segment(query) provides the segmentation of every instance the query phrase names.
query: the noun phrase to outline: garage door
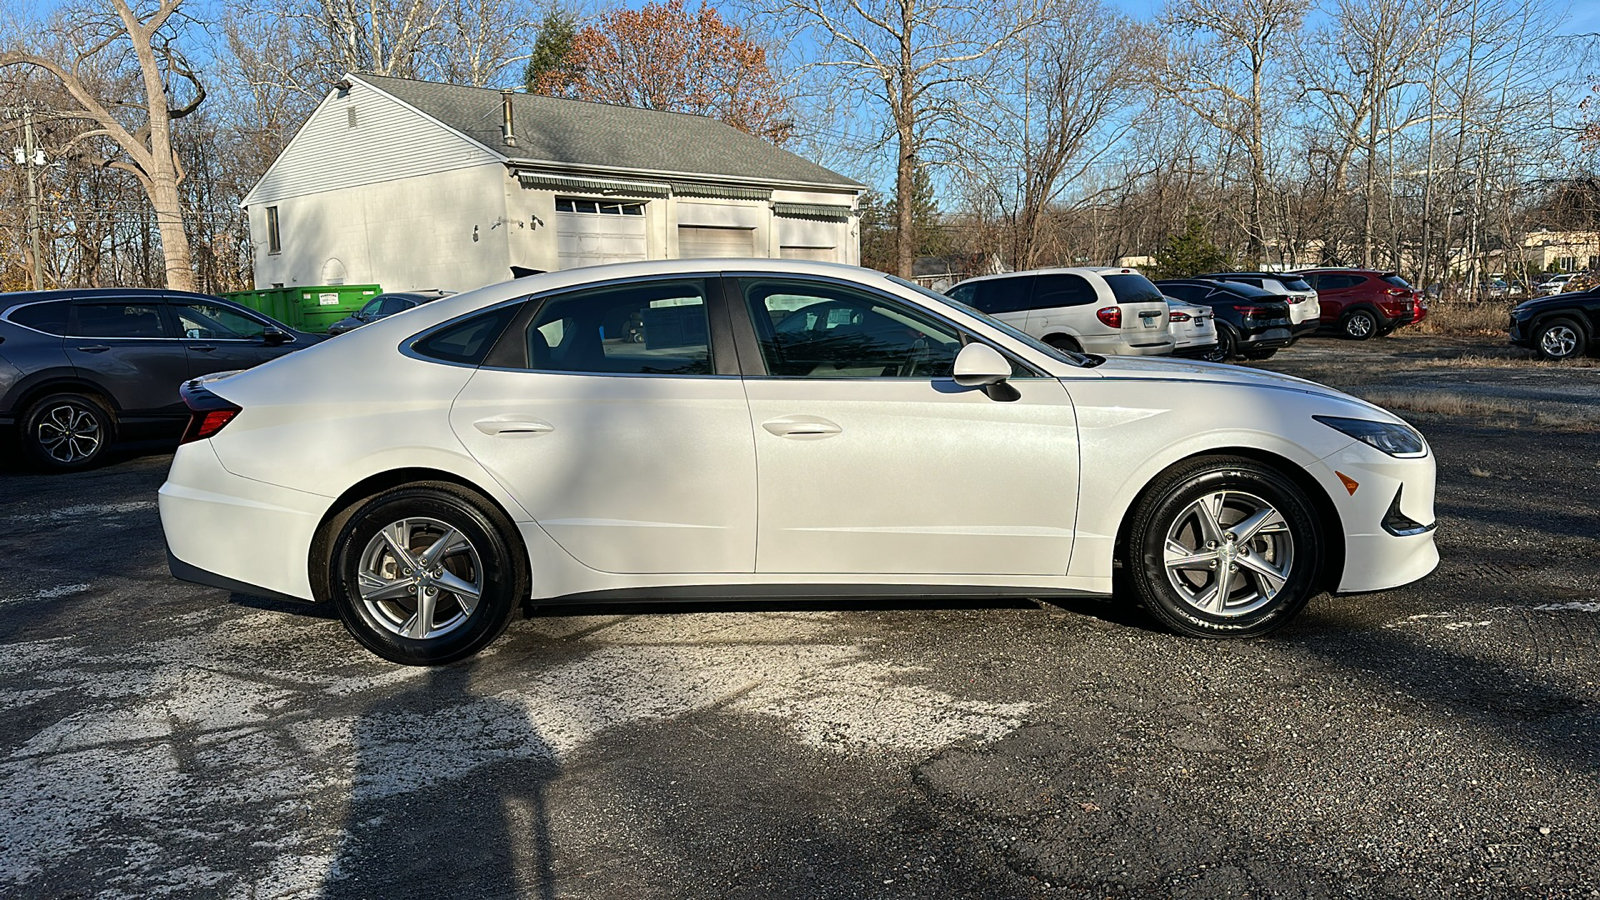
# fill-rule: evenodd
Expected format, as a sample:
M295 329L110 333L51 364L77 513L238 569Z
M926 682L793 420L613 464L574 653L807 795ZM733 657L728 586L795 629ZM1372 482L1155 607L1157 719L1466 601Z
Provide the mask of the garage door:
M559 264L561 269L647 259L644 203L624 203L584 200L558 199L556 220Z
M826 262L838 262L836 247L815 247L785 246L780 248L780 254L781 258Z
M754 257L754 229L742 228L697 226L679 226L679 257L684 259L730 257Z

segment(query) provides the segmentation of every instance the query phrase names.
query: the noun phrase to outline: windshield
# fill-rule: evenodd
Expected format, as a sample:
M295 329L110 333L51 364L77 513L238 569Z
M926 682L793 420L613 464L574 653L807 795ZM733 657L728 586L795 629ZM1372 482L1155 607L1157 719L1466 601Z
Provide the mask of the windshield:
M1008 324L953 298L890 274L889 280L899 285L913 290L920 294L941 304L956 308L975 317L999 331L1050 357L1075 366L1089 366L1095 363L1094 358L1048 345Z
M1120 303L1153 302L1164 302L1164 297L1156 286L1141 274L1116 274L1103 276L1110 287L1116 300Z

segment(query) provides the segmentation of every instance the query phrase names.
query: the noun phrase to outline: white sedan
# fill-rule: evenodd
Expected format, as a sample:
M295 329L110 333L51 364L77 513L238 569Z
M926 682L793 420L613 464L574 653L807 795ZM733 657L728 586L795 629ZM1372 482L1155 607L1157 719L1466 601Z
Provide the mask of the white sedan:
M1434 569L1434 458L1420 434L1388 411L1308 381L1227 366L1159 359L1084 357L1050 347L970 308L879 272L788 260L674 260L579 269L531 277L435 301L254 369L184 386L194 416L159 498L172 572L179 578L247 593L331 602L356 640L387 659L410 664L448 663L486 647L524 604L560 599L922 595L1058 597L1119 594L1186 636L1255 636L1280 628L1319 591L1366 592L1410 583Z

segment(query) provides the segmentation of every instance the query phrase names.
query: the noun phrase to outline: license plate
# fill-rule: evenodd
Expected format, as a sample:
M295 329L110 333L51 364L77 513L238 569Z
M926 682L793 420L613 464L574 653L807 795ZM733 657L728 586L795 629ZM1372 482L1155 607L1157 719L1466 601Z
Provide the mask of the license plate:
M1157 321L1160 315L1159 313L1139 313L1144 327L1149 328L1157 327Z

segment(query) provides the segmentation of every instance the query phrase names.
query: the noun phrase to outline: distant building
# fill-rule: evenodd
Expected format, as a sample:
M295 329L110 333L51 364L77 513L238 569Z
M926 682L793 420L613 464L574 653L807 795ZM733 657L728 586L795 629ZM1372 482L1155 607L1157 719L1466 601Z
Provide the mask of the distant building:
M707 117L368 75L349 75L328 95L244 200L251 228L256 287L377 282L386 290L437 288L465 290L505 280L518 270L547 271L631 260L707 257L781 257L859 264L858 200L864 185Z

